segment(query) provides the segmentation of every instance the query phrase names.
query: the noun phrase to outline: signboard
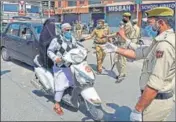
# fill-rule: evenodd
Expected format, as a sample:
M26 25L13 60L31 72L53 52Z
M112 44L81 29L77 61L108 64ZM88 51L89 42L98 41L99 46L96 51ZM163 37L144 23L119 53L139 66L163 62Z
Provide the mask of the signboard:
M174 10L175 10L175 6L176 6L175 2L170 2L168 3L161 3L149 4L145 4L141 5L141 11L144 11L152 9L156 7L168 7Z
M89 8L89 11L92 13L104 13L104 7L91 7L93 8Z
M116 6L107 6L106 9L107 12L118 12L129 11L133 11L134 9L134 5L118 5Z
M135 0L135 3L138 4L142 4L142 0Z
M76 13L74 14L83 13L89 13L89 11L88 7L84 8L86 7L82 8L72 8L62 9L58 9L58 14L65 14L69 13L67 14L72 13Z
M19 1L20 6L21 5L24 5L25 2L23 1Z
M26 5L27 10L28 9L31 9L31 5Z
M62 12L65 13L74 13L74 9L63 9Z

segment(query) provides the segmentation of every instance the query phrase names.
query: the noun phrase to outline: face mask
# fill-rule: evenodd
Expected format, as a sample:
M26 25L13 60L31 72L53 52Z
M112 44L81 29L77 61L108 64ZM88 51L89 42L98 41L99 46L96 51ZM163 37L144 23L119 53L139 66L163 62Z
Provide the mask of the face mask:
M153 31L154 31L158 32L159 30L160 29L158 24L156 20L156 22L154 24L150 25L152 27Z
M154 38L157 36L158 32L153 30L153 27L150 25L146 27L145 30L146 31L148 36Z
M68 31L64 33L64 37L69 41L71 41L72 36L71 31Z
M100 29L103 27L99 24L97 24L97 28Z
M124 19L122 21L125 23L129 22L128 21Z

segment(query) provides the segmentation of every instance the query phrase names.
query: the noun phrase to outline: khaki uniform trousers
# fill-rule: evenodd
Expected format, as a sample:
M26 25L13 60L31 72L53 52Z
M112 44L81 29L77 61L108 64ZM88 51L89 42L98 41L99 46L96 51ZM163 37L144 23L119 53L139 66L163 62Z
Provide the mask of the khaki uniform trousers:
M174 110L174 103L175 105L174 97L172 97L172 98L164 100L162 100L154 99L150 105L144 110L143 115L143 121L166 121L167 118L170 114L172 110L173 108Z
M102 67L104 66L102 66L104 59L106 55L106 54L100 45L101 44L95 44L96 55L97 61L97 70L98 72L102 72Z
M82 30L76 30L76 35L78 39L80 39L82 35Z
M116 62L116 67L119 74L119 76L127 75L126 74L126 64L127 60L124 56L117 54L115 54L114 58L114 62ZM125 48L125 44L124 43L120 43L119 46L123 48Z

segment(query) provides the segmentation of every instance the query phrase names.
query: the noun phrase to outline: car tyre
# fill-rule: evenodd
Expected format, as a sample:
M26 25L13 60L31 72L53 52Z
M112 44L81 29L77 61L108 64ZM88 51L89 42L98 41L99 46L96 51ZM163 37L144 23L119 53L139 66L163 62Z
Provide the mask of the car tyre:
M8 50L6 48L2 48L1 53L2 59L5 61L9 61L10 59L10 55L9 57Z

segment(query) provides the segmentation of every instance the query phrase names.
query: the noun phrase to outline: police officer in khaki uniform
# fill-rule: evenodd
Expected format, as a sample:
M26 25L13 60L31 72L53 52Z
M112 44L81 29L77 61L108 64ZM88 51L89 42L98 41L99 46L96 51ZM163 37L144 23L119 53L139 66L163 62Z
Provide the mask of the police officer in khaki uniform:
M141 59L145 59L144 60L142 71L140 78L140 82L141 96L138 101L135 107L130 116L131 121L165 121L171 112L174 107L174 103L175 99L174 97L175 71L175 34L173 29L172 29L168 20L174 15L174 11L167 7L157 7L151 10L146 11L148 24L153 28L153 31L157 31L158 35L154 39L150 46L140 46L136 44L131 42L131 40L127 38L123 29L120 30L118 34L123 38L130 49L125 49L119 48L111 44L111 48L105 48L107 44L101 47L107 52L115 52L124 56L137 60Z
M116 66L117 70L119 75L117 76L116 77L117 80L116 83L121 83L119 82L123 81L126 76L127 73L126 68L126 64L127 60L124 56L116 54L115 56ZM131 14L127 12L123 14L123 18L122 20L123 24L124 25L119 28L124 28L126 36L130 39L132 40L136 40L136 38L134 36L134 29L131 22L130 23L131 18ZM121 37L118 37L118 39L119 43L118 43L120 47L126 48L126 45ZM109 38L116 36L116 33L115 33L111 35L106 36Z
M134 29L132 24L130 20L131 20L131 14L127 12L123 14L123 19L122 20L124 23L124 28L126 36L133 41L134 37Z
M82 27L80 22L78 21L76 21L75 27L77 39L79 40L81 38L82 32Z
M102 48L101 49L100 45L104 44L108 41L107 38L103 38L104 36L109 34L109 28L104 26L105 21L102 19L101 19L97 21L97 26L89 36L80 40L81 41L88 40L94 37L95 37L95 42L94 40L96 52L97 62L97 68L98 74L101 74L102 72L102 64L104 59L106 55Z

